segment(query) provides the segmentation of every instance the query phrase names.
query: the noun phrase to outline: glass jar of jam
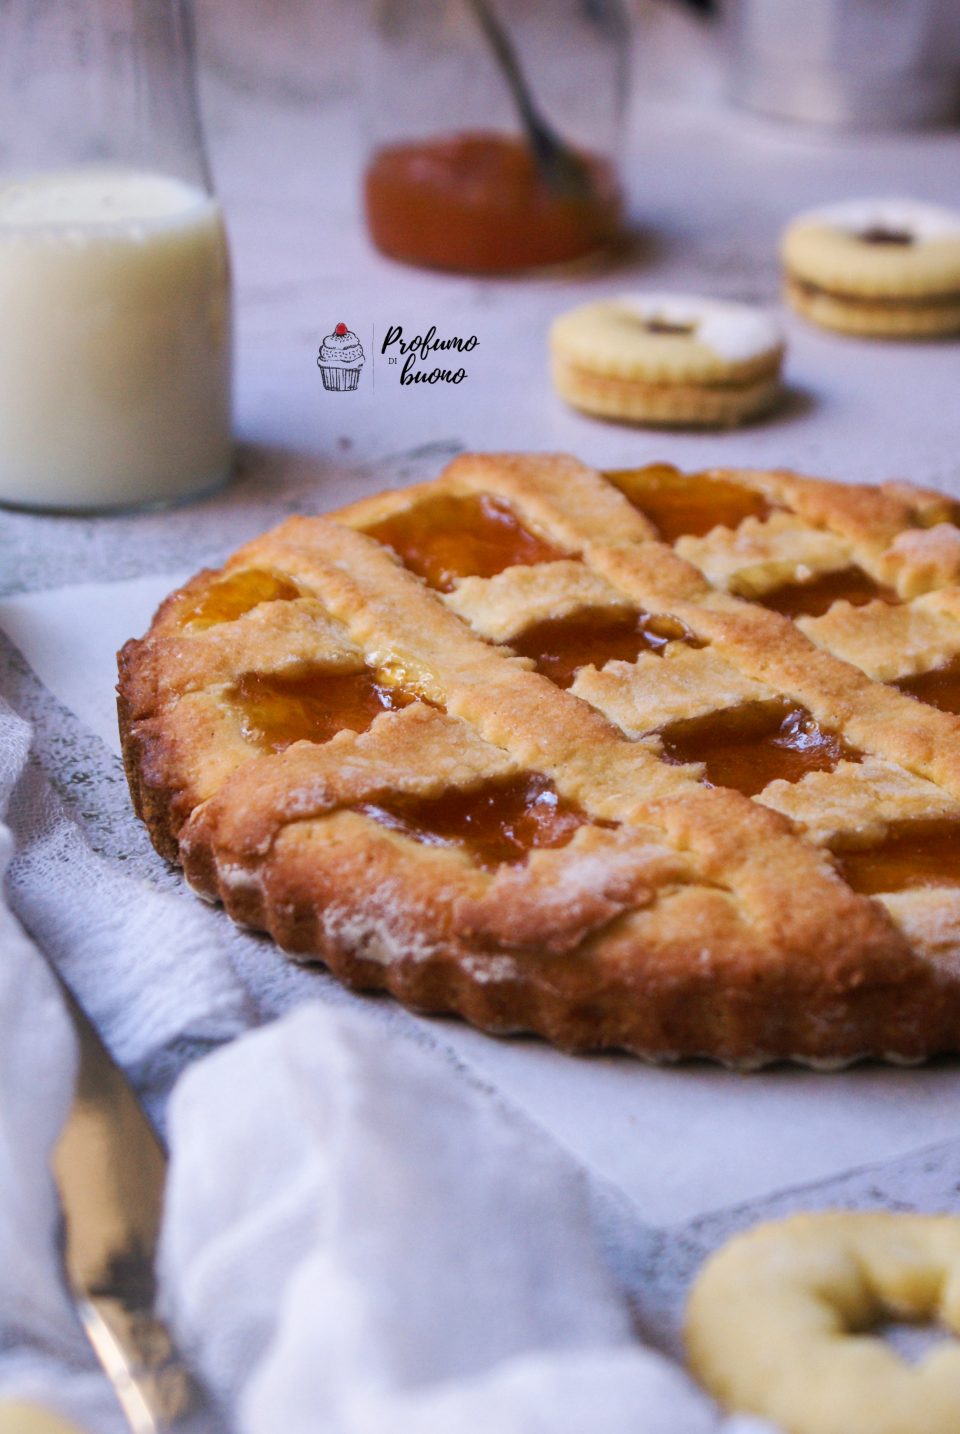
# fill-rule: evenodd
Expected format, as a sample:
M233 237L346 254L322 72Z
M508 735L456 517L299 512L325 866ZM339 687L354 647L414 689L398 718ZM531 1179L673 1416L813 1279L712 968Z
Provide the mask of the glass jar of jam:
M629 22L621 0L391 0L380 0L368 71L368 125L370 148L364 176L366 224L374 244L384 255L413 265L477 274L496 274L569 265L610 248L622 236L623 210L617 166L628 65Z

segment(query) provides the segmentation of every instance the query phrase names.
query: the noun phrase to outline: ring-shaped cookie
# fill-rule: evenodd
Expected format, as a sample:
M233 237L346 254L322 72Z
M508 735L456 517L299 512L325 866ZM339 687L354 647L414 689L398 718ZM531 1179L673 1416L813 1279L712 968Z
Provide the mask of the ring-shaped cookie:
M729 1242L707 1262L695 1285L688 1306L686 1337L689 1362L694 1373L725 1407L764 1416L789 1434L955 1434L960 1428L960 1344L952 1340L938 1344L916 1364L910 1364L872 1330L884 1319L937 1322L960 1334L960 1217L838 1211L801 1215L757 1227Z
M750 306L695 296L653 292L632 294L582 305L558 317L550 332L551 372L555 388L568 403L588 413L618 421L651 425L722 426L738 424L769 409L780 396L780 371L784 348L780 326L767 314Z
M920 337L951 333L960 329L960 212L910 200L857 200L810 211L792 220L781 241L787 296L795 311L828 328L878 337Z

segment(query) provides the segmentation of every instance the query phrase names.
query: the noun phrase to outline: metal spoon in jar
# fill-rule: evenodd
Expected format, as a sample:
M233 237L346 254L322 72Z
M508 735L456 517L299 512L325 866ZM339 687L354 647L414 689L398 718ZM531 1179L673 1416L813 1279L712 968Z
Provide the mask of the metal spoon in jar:
M537 169L548 187L556 193L572 200L588 201L594 195L594 186L589 169L583 160L551 127L538 110L512 41L486 0L467 0L482 29L514 99Z

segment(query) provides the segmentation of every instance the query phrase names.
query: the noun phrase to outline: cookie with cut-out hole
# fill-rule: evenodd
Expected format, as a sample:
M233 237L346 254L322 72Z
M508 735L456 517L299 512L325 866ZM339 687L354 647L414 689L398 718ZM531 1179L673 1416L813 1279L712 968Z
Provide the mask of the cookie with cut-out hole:
M720 427L738 425L771 410L781 395L781 371L784 347L781 329L771 316L750 306L685 295L662 293L636 293L580 306L558 317L550 331L551 374L556 391L571 405L594 416L643 425Z
M960 211L911 200L854 200L802 213L788 225L781 246L787 300L801 315L827 328L874 337L907 338L933 337L960 332Z
M687 1311L686 1343L692 1371L726 1408L761 1416L791 1434L951 1434L960 1427L960 1348L955 1339L944 1340L913 1364L880 1336L884 1322L928 1322L955 1336L960 1329L960 1220L954 1216L832 1210L798 1215L759 1226L731 1240L705 1264L694 1287Z

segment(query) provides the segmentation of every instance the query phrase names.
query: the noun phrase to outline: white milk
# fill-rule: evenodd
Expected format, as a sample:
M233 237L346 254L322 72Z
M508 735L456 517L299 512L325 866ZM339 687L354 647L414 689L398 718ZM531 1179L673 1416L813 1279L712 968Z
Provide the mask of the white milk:
M106 167L82 169L0 184L0 503L83 509L171 500L214 484L227 473L230 459L231 312L226 242L219 206L204 192L164 175Z

